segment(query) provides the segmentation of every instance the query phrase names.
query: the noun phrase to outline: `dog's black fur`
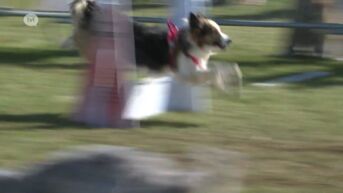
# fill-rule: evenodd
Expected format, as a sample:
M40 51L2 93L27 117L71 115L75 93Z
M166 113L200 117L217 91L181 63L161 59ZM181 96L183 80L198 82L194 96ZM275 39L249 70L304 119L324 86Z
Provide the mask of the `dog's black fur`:
M134 40L135 48L135 57L137 66L143 67L147 67L150 71L160 72L167 68L174 68L175 71L177 68L176 66L172 66L171 61L172 59L170 53L170 46L167 39L168 33L166 28L159 27L155 26L147 26L133 21ZM80 20L80 28L84 30L92 31L92 27L93 15L97 8L95 1L87 1L87 5L84 11L84 15L82 20ZM190 46L186 39L186 33L185 29L181 29L177 40L177 44L183 52L187 52Z
M169 47L167 37L167 30L157 27L150 27L134 22L134 34L135 34L134 38L136 57L136 62L138 66L144 66L148 68L153 71L161 71L168 66L169 62L170 64Z
M150 70L158 72L161 71L168 66L169 60L169 47L167 38L167 34L168 34L167 30L159 27L155 27L147 26L140 24L136 22L133 22L134 37L135 51L136 62L138 66L146 67ZM84 17L81 21L80 28L92 31L92 23L94 11L97 10L96 5L94 1L88 1L87 7L84 12Z

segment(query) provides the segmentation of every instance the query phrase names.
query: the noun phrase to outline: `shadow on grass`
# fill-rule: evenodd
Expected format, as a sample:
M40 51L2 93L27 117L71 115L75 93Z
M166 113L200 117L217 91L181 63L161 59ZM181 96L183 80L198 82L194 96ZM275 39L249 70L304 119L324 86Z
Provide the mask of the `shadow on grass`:
M80 129L87 129L91 128L82 124L76 123L72 121L68 118L60 114L48 113L40 114L26 114L18 115L4 114L0 114L0 122L19 123L35 124L33 123L44 124L34 128L43 129L58 129L69 128L74 127Z
M24 114L18 115L4 114L0 114L0 122L14 123L25 124L39 124L31 128L42 129L73 129L71 128L78 129L91 129L93 128L84 124L77 123L71 120L67 117L61 114L51 113L42 113L40 114ZM151 120L141 121L141 128L164 127L183 128L181 129L200 126L196 124L174 121ZM28 125L29 129L31 125Z
M189 128L199 127L199 125L198 124L188 123L176 121L171 121L153 120L144 120L146 121L141 121L141 126L142 128L159 127L170 127L182 129Z
M42 63L38 63L22 64L15 63L13 64L8 64L11 65L25 68L38 69L44 69L59 70L57 69L66 70L77 70L82 69L86 67L86 65L82 64L74 64L76 63L70 64L55 64L57 63L51 64L47 63L43 64Z
M240 61L239 63L242 68L246 68L255 69L258 71L262 72L262 75L255 76L253 75L245 77L245 80L249 83L270 81L271 80L282 77L311 71L323 71L328 72L332 75L329 76L291 84L295 86L301 86L297 88L314 87L341 86L343 86L343 62L336 61L332 60L313 57L282 57L271 56L266 58L266 60L248 61ZM263 76L263 70L267 71ZM284 68L284 70L280 68Z
M74 57L78 56L77 51L59 50L48 50L42 49L20 48L10 48L0 47L0 65L11 65L28 68L47 69L79 69L83 68L83 65L79 64L38 64L39 61L52 58L70 57Z

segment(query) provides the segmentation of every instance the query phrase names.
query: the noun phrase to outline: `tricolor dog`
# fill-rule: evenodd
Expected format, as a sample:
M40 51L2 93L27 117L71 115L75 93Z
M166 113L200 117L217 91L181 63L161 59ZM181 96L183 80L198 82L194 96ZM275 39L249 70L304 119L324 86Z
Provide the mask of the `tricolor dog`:
M172 23L168 21L168 30L163 29L156 27L147 26L133 21L135 51L135 55L137 66L145 67L154 72L160 73L171 72L178 78L184 81L197 84L203 83L208 81L210 77L208 63L210 56L226 48L231 42L229 36L222 32L218 24L212 20L196 14L190 13L187 26L179 29ZM74 27L74 36L75 43L82 54L86 50L90 36L91 29L94 21L93 18L94 12L102 10L98 8L96 0L74 0L71 4L71 10Z

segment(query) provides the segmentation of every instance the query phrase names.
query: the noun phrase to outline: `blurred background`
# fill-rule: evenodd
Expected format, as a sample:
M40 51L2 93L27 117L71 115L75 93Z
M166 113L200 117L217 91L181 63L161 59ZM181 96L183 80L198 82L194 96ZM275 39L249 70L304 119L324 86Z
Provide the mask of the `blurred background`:
M215 90L212 91L213 105L211 113L194 114L188 113L169 113L142 122L142 128L133 130L95 129L69 121L75 102L75 95L79 93L82 80L81 75L86 66L76 50L62 48L61 44L72 34L72 28L68 18L39 18L38 26L30 27L24 24L22 16L10 16L2 11L13 9L52 11L63 13L67 11L69 1L19 0L0 0L0 167L17 168L44 158L49 152L73 145L96 143L131 146L165 153L177 157L184 157L187 147L199 144L237 151L248 156L242 192L296 192L303 193L342 192L343 186L343 99L343 0L214 0L207 14L219 21L230 21L231 25L220 26L232 38L233 43L230 48L214 57L214 61L238 63L242 71L244 84L240 99L231 98ZM170 11L168 1L156 0L134 0L132 14L136 16L153 17L168 17ZM246 21L263 22L286 25L281 27L258 27L246 26ZM233 21L238 21L239 26L232 26Z

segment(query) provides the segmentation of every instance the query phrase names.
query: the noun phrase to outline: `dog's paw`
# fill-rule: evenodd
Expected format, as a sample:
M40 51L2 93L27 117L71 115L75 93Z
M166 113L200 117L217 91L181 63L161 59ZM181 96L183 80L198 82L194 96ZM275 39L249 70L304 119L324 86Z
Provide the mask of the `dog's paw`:
M236 96L240 96L240 94L242 87L242 74L238 64L235 63L231 64L220 64L218 63L214 65L213 70L213 85L217 88L225 93Z

